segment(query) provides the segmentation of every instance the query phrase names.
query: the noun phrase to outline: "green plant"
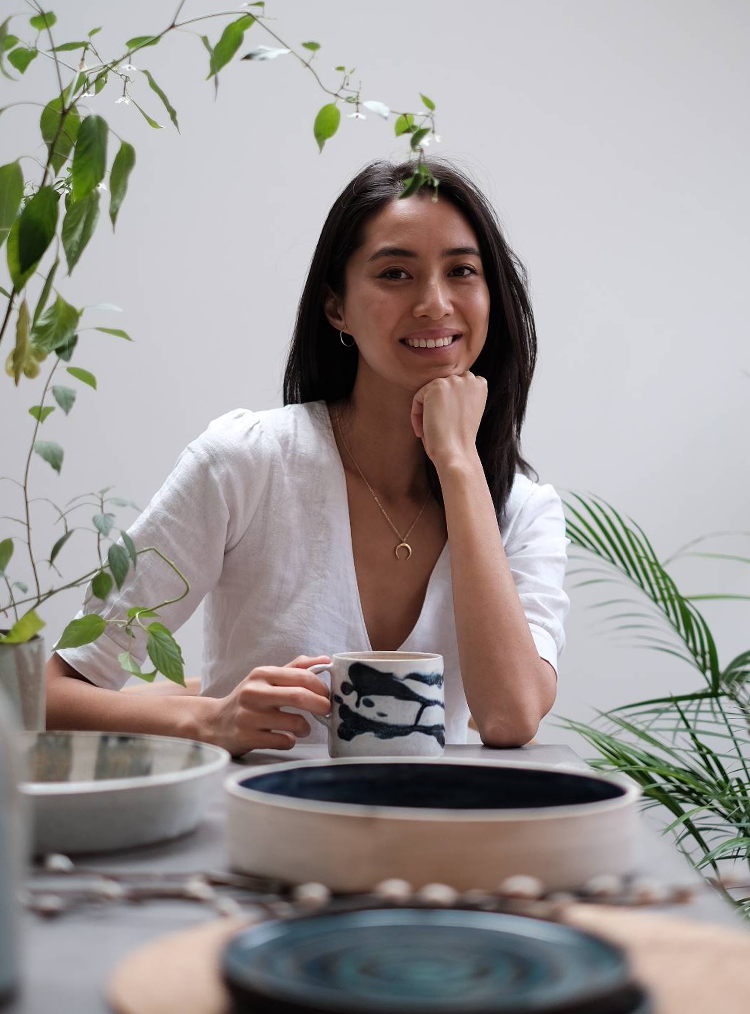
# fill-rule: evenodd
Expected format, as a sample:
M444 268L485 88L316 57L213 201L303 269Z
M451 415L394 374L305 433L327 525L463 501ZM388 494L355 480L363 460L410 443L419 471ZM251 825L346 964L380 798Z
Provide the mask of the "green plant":
M663 807L673 816L663 831L674 833L679 849L746 917L750 916L750 897L733 898L722 886L722 867L740 862L750 867L750 651L745 651L722 666L713 634L695 603L699 601L731 599L750 600L750 595L682 595L667 568L678 557L691 556L750 563L750 559L732 554L695 552L693 547L717 535L750 533L715 533L695 539L661 562L642 528L598 496L584 498L575 493L565 502L568 535L574 547L570 555L584 564L570 569L570 575L582 575L576 587L613 584L635 593L635 597L613 597L597 603L596 608L606 611L606 620L641 646L679 658L698 678L698 690L633 702L599 714L593 725L564 719L562 725L579 733L601 755L590 763L597 768L627 774L643 787L644 808Z
M381 102L361 100L361 85L349 87L354 68L334 67L343 78L336 89L327 88L312 65L322 45L309 40L300 44L307 54L295 53L269 26L264 2L243 3L238 10L179 19L186 0L181 1L169 24L160 32L135 36L124 43L121 55L107 60L99 53L101 26L56 46L53 33L57 18L33 0L28 23L37 34L30 42L10 33L13 14L0 25L0 72L13 81L4 60L22 76L40 56L53 65L57 92L47 105L23 100L0 107L0 116L15 107L42 107L39 125L46 152L45 162L26 154L0 167L0 245L6 241L9 286L0 288L6 301L0 325L0 344L8 331L15 330L15 346L7 357L6 371L16 384L37 378L49 356L55 358L36 403L27 409L34 423L22 482L2 476L22 489L23 517L6 514L0 520L21 525L24 533L0 539L0 573L9 597L0 602L0 617L14 615L10 630L0 634L0 644L25 642L45 625L37 610L56 593L91 582L91 595L105 602L114 586L121 587L140 554L154 551L182 578L185 588L180 599L190 590L186 578L156 547L136 548L124 529L116 528L113 507L136 506L129 501L105 496L113 487L70 500L63 510L50 500L64 529L48 553L38 559L32 537L31 504L40 498L30 497L29 473L36 454L60 474L65 451L56 440L38 439L39 431L58 406L66 416L76 403L76 390L61 384L50 385L56 371L72 360L81 332L93 331L132 341L124 330L97 325L80 327L84 312L120 309L104 304L76 308L66 301L55 284L63 253L69 276L89 244L98 222L105 176L109 175L109 217L114 231L136 159L134 146L122 138L110 164L108 146L111 129L101 114L88 111L87 99L101 104L105 89L122 86L116 103L132 104L153 129L161 126L135 98L134 83L136 70L161 103L175 128L179 130L177 112L150 71L132 66L133 54L152 55L154 46L175 30L195 37L216 97L221 73L243 45L247 32L256 25L281 45L255 47L239 59L260 62L291 54L312 74L319 87L331 97L315 116L312 132L319 153L338 130L341 118L339 102L355 105L348 117L364 120L360 105L387 120L394 115L396 136L406 136L416 158L413 175L399 197L409 197L425 186L433 186L436 201L438 184L422 159L431 133L436 142L433 101L420 93L425 109L416 113L394 111ZM108 623L122 625L131 637L134 624L145 629L153 671L144 673L128 651L119 656L125 671L151 681L158 671L178 683L184 683L182 652L167 627L153 620L169 601L131 609L126 616L109 618ZM42 563L61 577L57 558L75 531L90 530L96 535L97 563L90 571L66 583L43 590L40 572ZM94 642L108 625L94 612L68 623L54 649ZM8 573L17 540L26 545L34 589ZM97 509L90 528L68 525L68 514L86 507ZM193 27L216 18L226 22L215 43ZM83 367L66 365L67 374L96 390L97 378ZM24 177L20 161L27 157L42 169L38 183ZM29 284L39 278L41 289L35 301L29 295ZM75 54L77 66L66 62L67 54Z

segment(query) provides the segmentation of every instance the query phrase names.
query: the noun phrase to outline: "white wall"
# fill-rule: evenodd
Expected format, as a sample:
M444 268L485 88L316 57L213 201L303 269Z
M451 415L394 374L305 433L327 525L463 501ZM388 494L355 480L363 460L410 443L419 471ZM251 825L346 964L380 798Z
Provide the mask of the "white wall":
M346 3L292 1L268 5L272 29L294 48L310 38L323 44L314 65L330 88L336 85L335 65L356 66L365 98L418 110L420 90L437 102L438 150L466 167L495 204L512 246L528 268L539 336L539 363L525 428L524 451L544 480L561 490L595 491L642 524L663 556L693 537L715 530L749 529L746 439L750 387L746 316L750 150L746 125L750 7L741 0L701 3L690 0L567 0L408 4L388 0L368 9L365 32ZM114 84L89 104L137 149L137 164L114 238L105 219L70 280L59 278L64 296L77 305L114 302L126 312L90 314L90 323L127 329L136 344L92 332L84 333L75 360L100 378L97 394L84 387L68 420L59 411L44 426L44 437L62 442L67 455L60 478L38 457L32 465L33 494L63 500L111 484L144 507L186 443L218 415L238 405L258 409L281 405L281 376L299 294L322 223L337 192L372 157L401 158L407 148L380 117L344 121L320 156L312 134L314 115L327 98L293 56L263 63L235 62L222 73L218 102L208 81L205 51L197 35L182 33L136 55L136 66L149 68L177 108L182 132L150 129L132 105L117 104ZM596 627L595 595L570 589L573 600L556 713L587 720L596 708L696 683L678 662L604 638ZM171 20L175 1L132 0L126 5L69 0L57 6L56 42L74 39L104 22L98 41L109 56L130 36L157 31ZM24 381L16 391L5 377L0 379L1 472L20 477L33 424L24 409L38 399L41 383ZM747 571L737 564L686 560L673 569L685 591L747 591ZM19 106L2 114L0 164L25 153L41 157L37 109ZM749 645L746 602L706 607L725 661ZM44 102L54 94L53 68L40 57L17 86L2 78L2 104L22 98ZM50 645L79 605L80 592L58 596L44 611ZM61 556L68 581L92 564L92 537L79 536ZM200 617L197 613L178 633L191 673L200 669ZM169 120L139 74L135 96L162 124ZM41 545L55 541L51 507L36 504ZM1 483L2 513L19 514L14 486ZM723 539L712 548L749 554L746 541ZM244 46L277 43L256 24ZM207 13L212 5L190 0L181 17ZM547 721L544 737L574 742ZM221 23L203 22L198 27L216 41ZM24 172L35 179L39 168L24 158Z

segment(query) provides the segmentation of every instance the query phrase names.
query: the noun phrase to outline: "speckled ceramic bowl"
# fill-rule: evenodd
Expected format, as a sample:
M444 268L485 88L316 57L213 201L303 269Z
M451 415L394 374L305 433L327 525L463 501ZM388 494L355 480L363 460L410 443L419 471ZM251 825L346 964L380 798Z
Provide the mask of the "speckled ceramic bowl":
M592 876L605 873L624 874L634 867L638 826L637 803L641 789L629 779L534 764L456 759L365 758L283 763L230 775L225 781L228 809L228 855L232 868L294 882L317 881L339 891L367 891L386 878L403 878L416 887L437 881L462 890L477 888L492 890L508 875L525 874L538 877L548 890L578 890Z
M191 830L197 825L217 779L230 760L228 752L216 746L172 737L114 733L51 732L25 733L27 780L20 785L23 793L30 799L33 816L33 844L35 854L54 852L71 853L108 851L166 840Z

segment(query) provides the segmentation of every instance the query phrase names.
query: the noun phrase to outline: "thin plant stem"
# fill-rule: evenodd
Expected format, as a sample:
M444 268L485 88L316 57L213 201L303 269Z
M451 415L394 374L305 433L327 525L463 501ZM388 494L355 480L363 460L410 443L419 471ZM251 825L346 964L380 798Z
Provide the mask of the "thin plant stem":
M24 474L23 491L25 510L28 550L37 592L37 606L41 600L41 589L32 547L31 534L30 503L28 493L28 481L31 462L37 435L43 413L44 402L51 379L60 361L56 356L56 360L48 376L40 401L40 410L36 419L26 463Z

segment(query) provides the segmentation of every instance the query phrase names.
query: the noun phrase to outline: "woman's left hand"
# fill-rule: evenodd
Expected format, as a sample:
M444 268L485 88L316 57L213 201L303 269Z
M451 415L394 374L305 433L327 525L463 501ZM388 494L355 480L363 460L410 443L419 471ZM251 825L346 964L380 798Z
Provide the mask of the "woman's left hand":
M468 459L476 455L476 437L486 403L488 390L486 378L478 376L467 370L464 374L437 378L424 386L414 396L411 412L411 420L416 435L422 439L427 454L436 467L448 461Z

